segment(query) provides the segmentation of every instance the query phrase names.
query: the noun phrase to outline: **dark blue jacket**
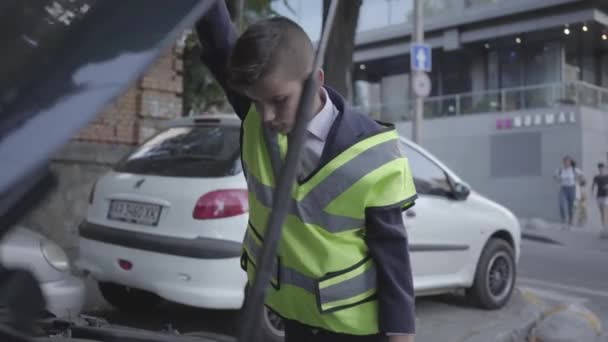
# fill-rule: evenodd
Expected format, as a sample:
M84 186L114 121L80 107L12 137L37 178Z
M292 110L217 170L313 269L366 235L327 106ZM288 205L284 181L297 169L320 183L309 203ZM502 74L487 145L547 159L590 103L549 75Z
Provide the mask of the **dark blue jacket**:
M379 323L381 332L411 334L415 333L415 304L407 236L403 222L401 206L368 209L365 214L366 222L366 234L365 239L372 257L377 265L379 314ZM229 17L224 1L217 1L215 6L197 23L196 30L202 45L202 60L222 85L230 102L238 116L243 119L249 111L251 100L229 89L225 82L226 62L237 38L237 33ZM326 88L332 101L340 112L331 129L321 157L319 168L350 146L364 138L380 131L383 127L368 117L353 111L339 94L328 87Z

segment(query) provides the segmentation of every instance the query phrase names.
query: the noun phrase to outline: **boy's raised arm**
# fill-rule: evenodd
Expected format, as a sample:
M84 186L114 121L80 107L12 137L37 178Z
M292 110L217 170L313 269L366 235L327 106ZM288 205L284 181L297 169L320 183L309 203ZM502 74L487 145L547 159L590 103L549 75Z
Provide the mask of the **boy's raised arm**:
M237 31L231 20L224 0L217 0L210 10L196 23L196 30L202 49L201 60L206 65L223 88L230 103L239 117L243 120L248 111L251 103L247 97L233 90L228 86L227 71L227 62L238 35Z

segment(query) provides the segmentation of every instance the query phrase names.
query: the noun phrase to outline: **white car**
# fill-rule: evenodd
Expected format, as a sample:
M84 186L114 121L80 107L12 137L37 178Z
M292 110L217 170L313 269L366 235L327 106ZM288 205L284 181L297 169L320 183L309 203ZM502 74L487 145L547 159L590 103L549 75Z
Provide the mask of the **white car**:
M46 301L48 313L59 318L72 318L80 315L85 299L85 288L83 280L72 275L69 260L62 248L52 241L29 229L19 226L9 232L0 245L0 259L5 267L16 268L22 268L30 271L39 282Z
M98 180L92 191L87 217L80 227L80 258L77 265L97 280L103 296L112 304L123 309L147 308L157 298L204 308L223 309L239 309L243 306L246 276L239 266L241 246L248 218L246 183L241 169L239 144L240 122L234 114L181 118L172 122L169 127L145 143ZM419 196L415 206L403 214L408 233L417 295L433 294L464 289L484 308L499 308L509 300L515 281L516 267L520 252L520 229L518 221L510 211L473 191L442 163L413 143L403 139L403 147L410 162ZM278 340L281 334L280 320L267 313L263 328L271 340Z

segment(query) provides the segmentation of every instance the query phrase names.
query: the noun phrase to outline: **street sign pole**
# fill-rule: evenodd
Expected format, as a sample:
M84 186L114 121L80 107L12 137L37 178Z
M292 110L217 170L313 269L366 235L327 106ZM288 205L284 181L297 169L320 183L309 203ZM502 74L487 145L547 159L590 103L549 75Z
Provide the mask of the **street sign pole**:
M414 0L414 17L412 43L422 44L424 40L423 17L423 8L422 4L423 0ZM414 111L412 121L412 140L416 143L420 143L420 128L423 118L423 97L419 96L416 91L414 94ZM410 76L411 80L412 90L416 89L417 85L418 74L423 74L425 71L412 69ZM412 58L416 58L418 56L412 56ZM413 48L411 52L413 54Z

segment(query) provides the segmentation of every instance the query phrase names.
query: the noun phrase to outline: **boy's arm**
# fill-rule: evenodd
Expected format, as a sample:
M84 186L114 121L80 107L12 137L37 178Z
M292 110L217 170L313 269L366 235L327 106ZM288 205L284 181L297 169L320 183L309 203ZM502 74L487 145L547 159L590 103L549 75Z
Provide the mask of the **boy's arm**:
M415 333L415 301L412 275L408 245L408 240L403 221L402 212L402 205L380 208L371 208L366 210L366 242L377 269L377 288L379 308L379 327L381 331L388 334L391 340L413 341L413 337ZM404 338L409 334L409 339Z
M202 49L201 60L208 68L223 88L230 103L238 116L243 120L248 111L251 103L247 97L238 93L230 88L227 83L227 62L238 36L237 31L231 20L225 1L216 1L212 7L196 24L196 30L200 44Z

